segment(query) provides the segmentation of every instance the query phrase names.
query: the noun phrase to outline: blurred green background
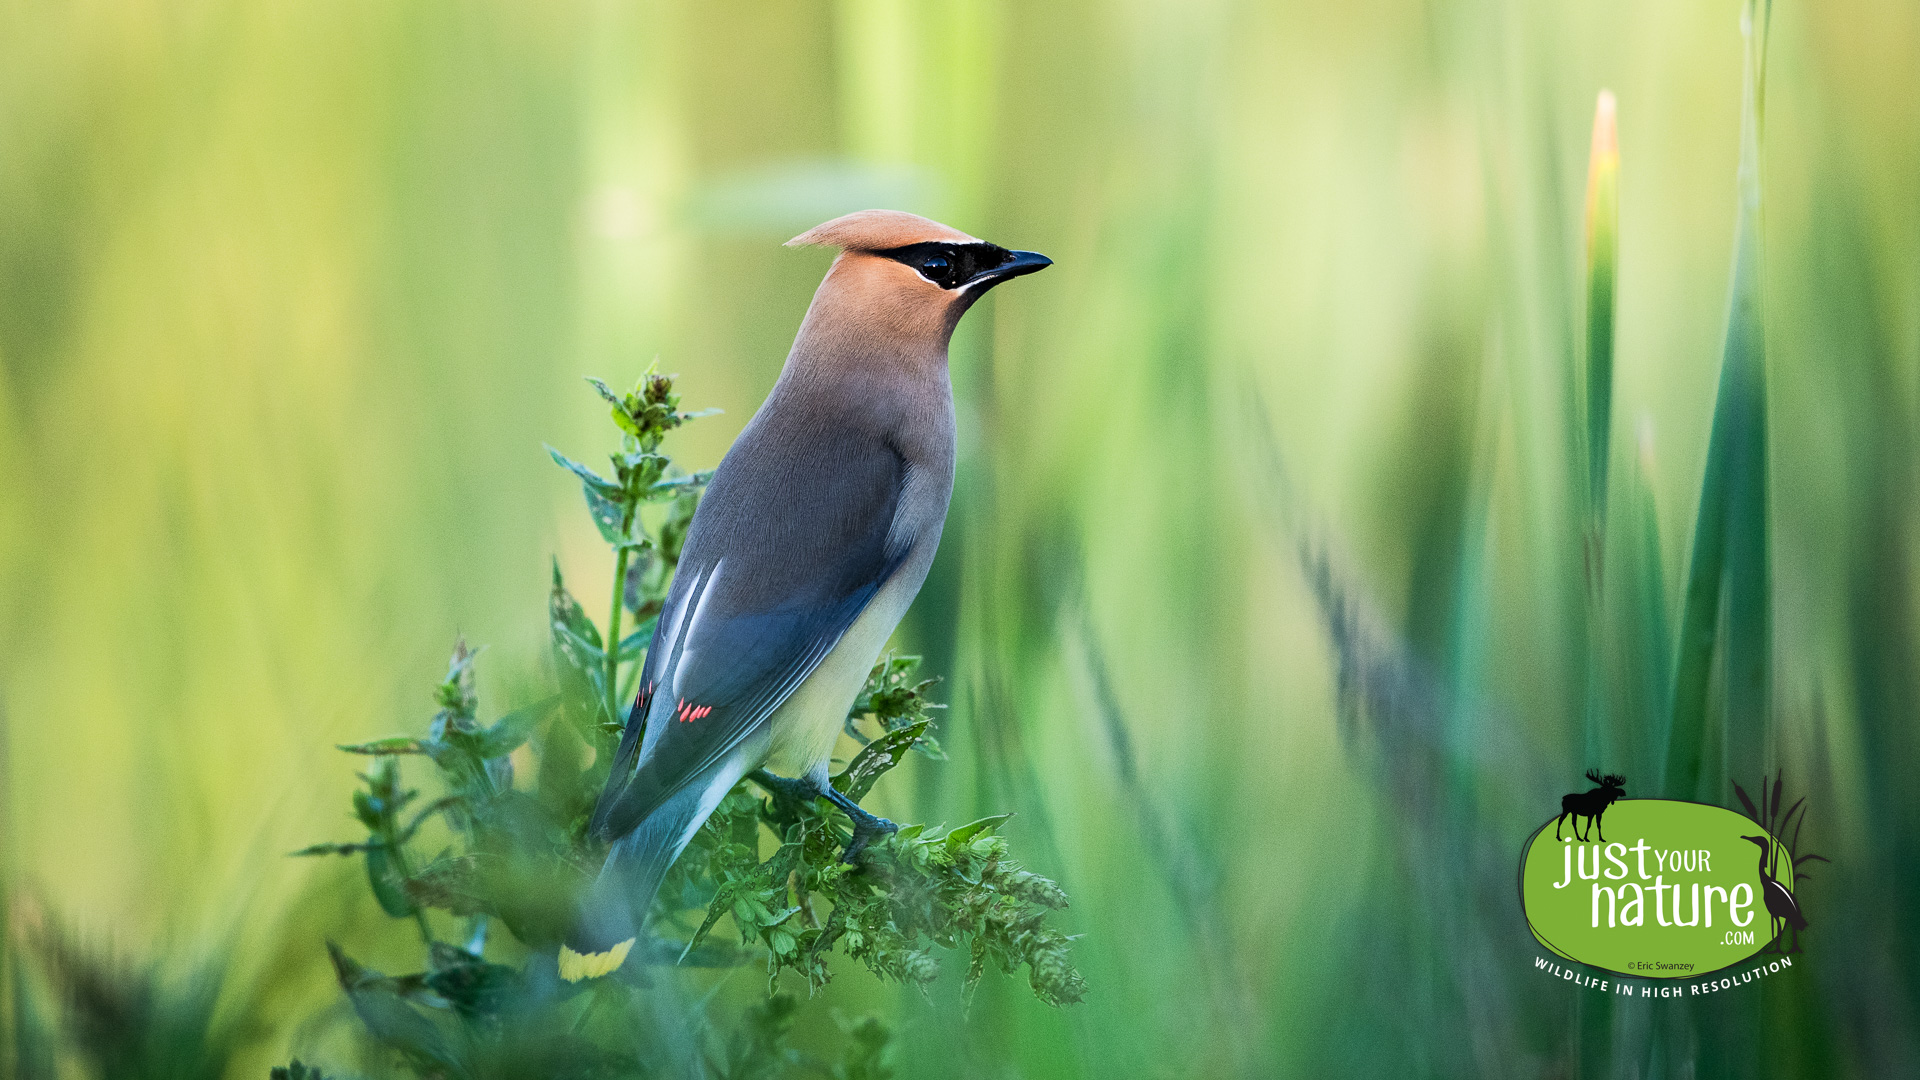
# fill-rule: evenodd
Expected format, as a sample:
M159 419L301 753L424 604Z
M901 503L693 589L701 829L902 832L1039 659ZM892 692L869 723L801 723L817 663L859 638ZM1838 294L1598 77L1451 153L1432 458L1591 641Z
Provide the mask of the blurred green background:
M949 823L1012 808L1015 847L1068 890L1090 1001L1054 1012L992 975L974 999L897 993L848 970L808 1012L882 1010L895 1022L906 1076L1894 1076L1920 1073L1920 799L1915 799L1920 458L1920 9L1908 0L1781 1L1771 20L1762 175L1771 566L1770 715L1742 751L1810 798L1809 845L1834 859L1802 893L1815 927L1793 972L1715 1004L1614 1009L1539 975L1511 885L1521 843L1591 765L1628 773L1630 794L1653 794L1673 645L1651 630L1591 666L1572 431L1585 336L1583 194L1595 93L1610 86L1621 103L1619 287L1612 415L1613 533L1660 634L1677 627L1727 323L1743 76L1739 4L1361 0L1341 5L1214 0L463 3L186 2L0 6L0 852L19 923L55 919L128 956L196 957L229 947L244 974L221 1007L247 1019L241 1076L308 1044L316 1013L339 1008L320 942L333 935L374 961L406 938L356 886L354 866L281 857L349 830L342 803L354 766L332 744L418 728L455 634L484 645L482 700L503 709L539 669L549 553L588 596L605 595L598 541L543 441L583 458L613 445L586 373L626 384L657 357L694 406L723 407L669 444L688 466L710 467L771 385L828 255L779 243L824 218L871 205L912 210L1057 261L969 314L953 348L963 459L941 562L899 639L946 678L948 764L883 783L879 810Z

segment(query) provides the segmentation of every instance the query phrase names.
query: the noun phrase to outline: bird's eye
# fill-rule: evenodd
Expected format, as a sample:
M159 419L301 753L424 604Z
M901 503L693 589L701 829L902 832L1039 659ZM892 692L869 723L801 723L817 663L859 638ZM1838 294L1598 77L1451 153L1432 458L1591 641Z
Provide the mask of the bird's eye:
M952 283L953 271L953 260L945 254L935 253L926 258L921 267L922 273L931 281L945 288Z
M997 264L983 260L982 249L988 245L958 245L942 242L922 242L874 253L907 265L925 279L943 290L956 290L981 270Z

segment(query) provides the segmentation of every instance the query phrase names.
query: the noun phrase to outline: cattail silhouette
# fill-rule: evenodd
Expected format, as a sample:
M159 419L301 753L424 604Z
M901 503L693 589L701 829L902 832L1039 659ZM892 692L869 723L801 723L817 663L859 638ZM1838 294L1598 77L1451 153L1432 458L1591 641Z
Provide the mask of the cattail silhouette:
M1742 836L1760 847L1759 868L1762 898L1772 919L1773 938L1768 949L1781 952L1799 952L1798 933L1809 925L1793 892L1800 880L1809 878L1809 874L1798 869L1801 864L1810 861L1830 862L1823 855L1797 853L1800 828L1804 825L1806 800L1803 796L1782 814L1783 774L1777 774L1770 789L1763 776L1760 806L1756 809L1754 802L1737 782L1732 785L1749 817L1764 828L1764 836ZM1784 884L1772 875L1776 843L1786 851L1793 876L1791 884ZM1793 931L1790 948L1782 949L1780 940L1789 928ZM1791 840L1776 839L1785 833L1787 824L1792 824Z

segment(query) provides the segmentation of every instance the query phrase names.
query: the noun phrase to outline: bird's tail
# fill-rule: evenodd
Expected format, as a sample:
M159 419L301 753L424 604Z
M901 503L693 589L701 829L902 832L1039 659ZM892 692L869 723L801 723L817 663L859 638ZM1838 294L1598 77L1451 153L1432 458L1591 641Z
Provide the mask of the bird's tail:
M647 913L667 871L701 825L745 772L742 763L726 761L669 797L635 829L613 845L602 871L589 891L573 929L558 956L559 975L571 983L618 970L643 938Z

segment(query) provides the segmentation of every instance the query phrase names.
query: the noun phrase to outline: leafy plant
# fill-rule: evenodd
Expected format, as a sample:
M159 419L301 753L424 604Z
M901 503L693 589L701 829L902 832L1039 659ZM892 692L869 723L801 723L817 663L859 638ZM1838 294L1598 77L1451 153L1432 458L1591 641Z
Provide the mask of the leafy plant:
M249 1033L247 1018L218 1006L224 992L252 1000L265 991L258 982L237 987L225 952L197 956L180 972L157 956L136 962L89 941L41 915L38 904L15 897L16 906L26 908L15 936L21 949L10 958L7 1028L13 1052L0 1060L0 1074L34 1080L70 1075L59 1067L62 1060L82 1066L86 1075L108 1080L215 1080L225 1074Z
M330 945L336 974L366 1032L418 1076L653 1076L671 1049L638 1050L626 1034L649 1023L646 977L568 984L555 977L553 954L607 852L587 826L621 732L620 704L629 699L708 473L685 473L659 448L665 434L701 414L682 412L671 378L650 373L625 394L592 379L622 433L609 477L550 449L553 459L580 479L588 512L614 555L614 581L604 628L590 619L554 565L547 613L556 693L482 724L474 674L477 652L457 641L425 732L341 747L374 758L351 802L367 839L310 846L295 855L360 857L382 911L417 924L426 953L423 971L388 977ZM746 1012L728 1037L712 1035L687 1056L716 1077L778 1076L804 1062L846 1077L885 1077L886 1028L873 1018L846 1024L847 1058L836 1066L809 1063L783 1043L798 1003L775 992L782 970L801 976L814 994L832 978L828 957L837 950L883 979L924 987L942 969L937 950L966 950L969 989L990 965L1010 974L1024 967L1034 994L1053 1005L1077 1002L1086 990L1068 955L1070 939L1047 920L1068 903L1059 887L1012 860L999 815L949 830L909 824L849 864L842 859L852 822L822 799L806 802L744 782L724 798L672 869L655 900L648 951L628 967L765 965L769 998ZM914 677L918 658L888 654L875 665L845 724L863 745L832 782L858 800L913 750L935 760L944 757L932 733L931 681ZM429 759L440 794L426 801L402 779L402 758ZM527 951L516 964L489 958L489 929L498 923ZM437 818L451 841L432 857L421 857L422 835ZM461 920L457 935L436 931L433 910ZM739 944L723 944L712 932L730 918Z

